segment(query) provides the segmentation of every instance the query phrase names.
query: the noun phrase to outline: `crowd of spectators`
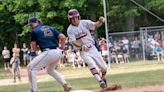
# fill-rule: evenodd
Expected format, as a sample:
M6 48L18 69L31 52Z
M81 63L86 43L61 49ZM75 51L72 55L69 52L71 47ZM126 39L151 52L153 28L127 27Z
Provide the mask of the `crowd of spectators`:
M150 33L144 38L148 40L145 40L145 44L146 58L148 60L152 60L155 56L157 58L157 62L158 61L164 60L164 33L162 30L161 32L157 32L153 34L150 34Z
M100 53L106 62L106 63L110 63L108 62L119 64L124 63L128 63L132 60L142 60L143 58L143 45L142 40L139 35L134 35L129 37L125 35L121 35L123 36L110 36L108 40L109 48L109 52L108 54L107 44L107 40L104 38L98 38L93 37L95 40L95 44ZM164 32L153 32L152 34L148 33L146 34L148 35L144 36L144 40L145 56L147 60L152 60L157 57L157 61L163 60L164 58ZM68 38L67 38L65 50L63 52L63 58L60 60L59 67L71 66L74 68L78 68L85 67L86 65L80 55L80 53L78 50L74 50L72 44L70 43ZM40 53L41 53L41 51L35 52L30 48L26 47L26 46L24 43L23 46L21 49L19 48L18 56L17 54L18 61L20 57L20 52L22 52L22 60L21 58L22 64L26 66L30 61ZM2 50L2 54L4 58L4 66L5 70L9 69L10 68L9 64L11 56L10 58L10 54L15 52L14 51L14 50L10 53L10 52L5 45L3 52ZM110 61L108 61L108 60L108 55L109 53Z

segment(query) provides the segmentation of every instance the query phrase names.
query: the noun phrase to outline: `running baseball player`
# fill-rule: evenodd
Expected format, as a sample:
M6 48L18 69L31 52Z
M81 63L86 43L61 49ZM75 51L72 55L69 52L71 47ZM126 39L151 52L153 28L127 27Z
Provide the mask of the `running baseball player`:
M72 89L71 88L60 74L55 68L57 66L58 62L62 57L62 51L60 50L64 49L65 45L65 41L66 39L65 35L59 32L55 29L52 27L46 25L42 25L40 19L34 17L30 17L28 21L28 25L33 29L31 33L31 46L34 51L38 51L40 47L40 49L42 52L32 60L27 67L29 80L30 88L30 92L37 92L37 91L36 72L42 68L44 67L46 68L46 72L54 78L63 86L64 90L64 92L68 92ZM59 48L58 42L60 43L60 47ZM37 46L38 44L39 48ZM58 40L59 38L59 42Z
M100 54L99 53L94 44L95 44L95 42L92 37L90 31L91 30L95 30L95 29L100 27L104 22L104 17L101 16L97 22L93 22L90 20L80 20L80 16L79 12L75 9L72 9L68 11L68 17L70 24L67 30L67 34L72 43L75 48L80 50L80 54L82 58L87 64L90 69L91 72L96 79L100 84L101 89L102 88L106 88L107 86L106 76L107 70L107 65ZM96 67L98 66L100 69L101 73L100 74Z

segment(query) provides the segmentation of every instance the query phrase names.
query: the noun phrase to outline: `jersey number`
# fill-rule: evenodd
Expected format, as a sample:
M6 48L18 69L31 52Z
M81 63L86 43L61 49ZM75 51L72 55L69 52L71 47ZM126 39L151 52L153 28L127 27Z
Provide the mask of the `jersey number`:
M44 36L53 36L53 35L52 31L48 28L42 28L43 33L44 31Z

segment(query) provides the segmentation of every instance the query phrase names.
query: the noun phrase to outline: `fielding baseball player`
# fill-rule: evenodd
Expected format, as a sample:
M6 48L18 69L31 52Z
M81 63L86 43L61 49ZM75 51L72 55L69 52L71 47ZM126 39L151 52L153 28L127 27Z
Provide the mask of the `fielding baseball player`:
M42 25L40 20L38 18L32 17L28 19L28 25L33 29L31 33L31 46L33 50L38 51L40 47L40 50L43 52L37 56L32 60L27 67L28 71L29 80L30 88L30 92L37 92L37 91L36 72L42 68L44 67L46 68L46 72L58 81L64 88L64 92L68 92L72 89L71 88L60 74L55 68L58 62L62 57L62 53L61 49L64 49L65 45L65 41L66 39L65 35L59 32L55 29L52 27L46 25ZM60 43L60 47L59 48L58 42ZM39 48L37 46L38 44Z
M93 75L97 80L100 84L101 89L102 88L106 88L107 87L106 76L107 69L107 65L100 54L99 53L94 44L95 44L95 42L92 37L90 31L91 30L95 30L95 29L100 27L104 22L104 17L101 16L97 22L93 22L90 20L80 20L80 16L79 12L75 9L72 9L68 11L68 18L70 23L71 23L68 28L67 31L68 36L72 43L75 48L80 50L80 54L82 58L87 64L90 69L90 70ZM101 74L100 75L97 69L96 69L97 65L100 69L101 70Z

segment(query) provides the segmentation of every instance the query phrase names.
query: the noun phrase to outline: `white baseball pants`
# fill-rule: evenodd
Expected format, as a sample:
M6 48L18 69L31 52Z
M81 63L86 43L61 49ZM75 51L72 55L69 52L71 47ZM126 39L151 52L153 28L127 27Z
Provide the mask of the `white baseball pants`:
M54 78L62 85L66 84L66 82L62 76L61 76L59 72L54 69L56 68L54 68L62 57L62 54L61 50L57 49L49 49L51 50L47 50L43 52L33 59L31 63L27 66L28 74L29 79L30 89L35 92L36 90L37 92L37 85L36 72L42 68L44 67L46 68L46 72Z
M107 65L105 61L103 59L100 53L98 52L97 48L93 45L91 45L91 48L87 51L81 51L80 54L84 61L85 62L87 63L89 68L91 69L92 68L96 68L97 66L102 70L107 70Z

